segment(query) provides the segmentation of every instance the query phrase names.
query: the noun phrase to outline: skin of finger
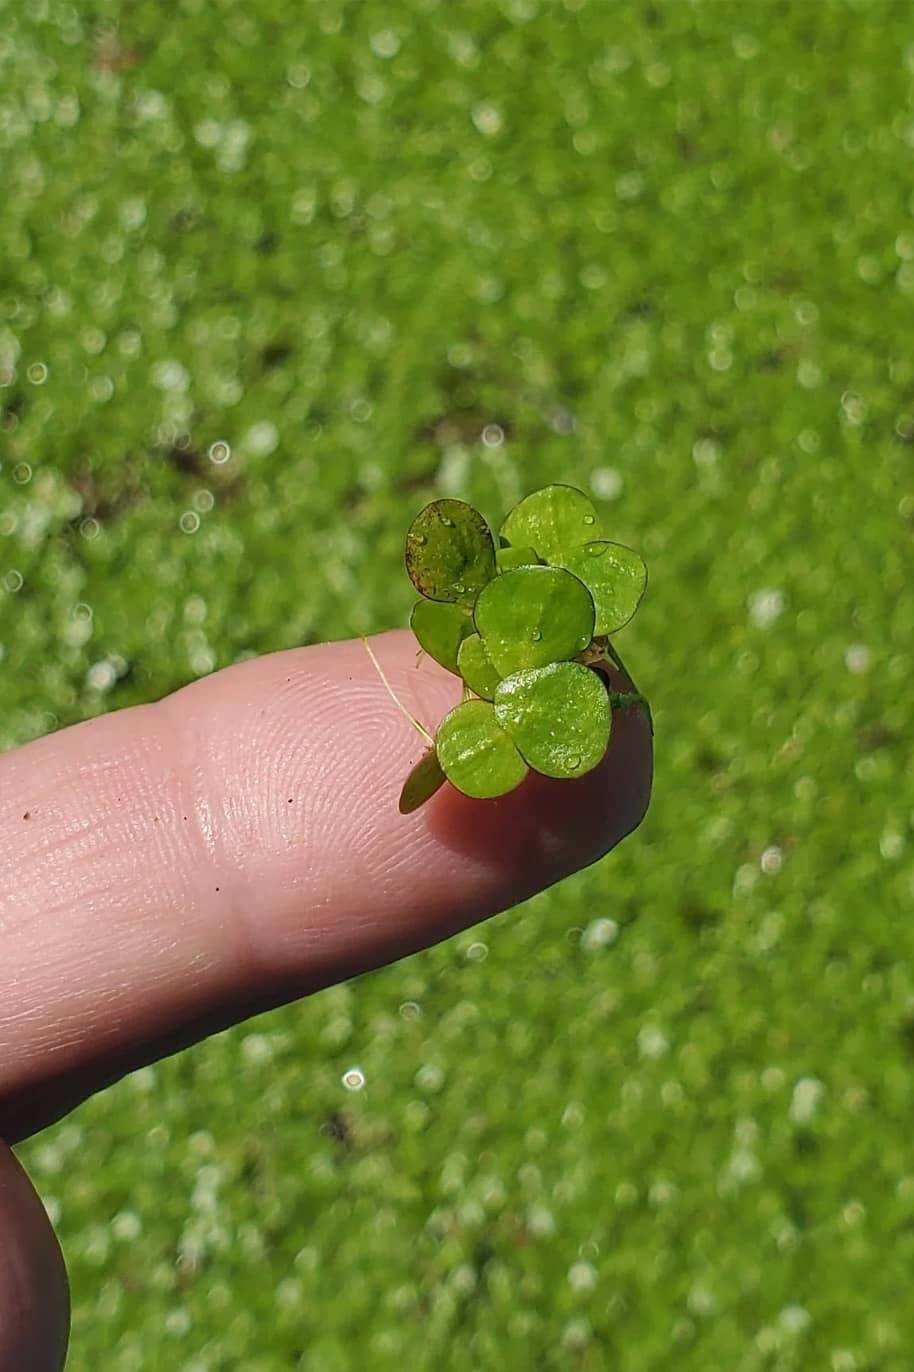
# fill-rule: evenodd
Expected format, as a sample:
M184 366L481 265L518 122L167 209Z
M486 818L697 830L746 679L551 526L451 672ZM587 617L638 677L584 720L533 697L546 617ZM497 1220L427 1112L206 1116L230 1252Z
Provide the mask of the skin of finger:
M0 1136L16 1140L124 1072L237 1019L427 946L596 860L639 822L649 801L651 766L650 731L637 712L618 714L607 758L596 771L573 783L532 777L511 795L489 802L470 801L448 787L412 817L397 812L398 787L425 745L387 695L361 641L282 652L245 662L181 690L155 705L124 710L38 741L0 759L0 872L16 875L0 887ZM406 708L432 728L460 696L460 683L425 657L417 667L413 636L395 631L372 640L375 652Z
M0 1372L59 1372L65 1361L69 1324L69 1291L61 1250L42 1204L13 1153L0 1142Z

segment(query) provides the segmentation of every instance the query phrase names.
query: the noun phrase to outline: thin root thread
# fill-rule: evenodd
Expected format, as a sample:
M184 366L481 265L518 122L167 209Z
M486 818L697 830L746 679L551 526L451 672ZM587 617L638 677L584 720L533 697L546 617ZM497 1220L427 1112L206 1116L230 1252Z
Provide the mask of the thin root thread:
M362 634L362 642L386 690L397 707L431 748L435 747L434 739L427 729L413 716L409 712L401 702L391 686L367 638Z

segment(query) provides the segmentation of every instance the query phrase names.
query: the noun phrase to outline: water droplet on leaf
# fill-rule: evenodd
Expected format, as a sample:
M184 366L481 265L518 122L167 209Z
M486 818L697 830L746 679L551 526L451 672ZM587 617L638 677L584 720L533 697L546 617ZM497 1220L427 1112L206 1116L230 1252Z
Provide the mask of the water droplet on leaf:
M531 636L534 642L539 642L542 638L542 632L538 629L534 629Z
M588 550L590 557L603 557L608 549L605 543L593 543Z
M590 514L585 514L583 517L583 522L587 525L593 525L595 522L595 517Z
M578 754L570 754L567 758L568 769L575 770L581 766L581 756Z
M415 542L420 545L425 545L427 541L426 535L422 534L418 534L415 538Z
M446 527L454 527L454 521L447 516L441 515L441 523Z

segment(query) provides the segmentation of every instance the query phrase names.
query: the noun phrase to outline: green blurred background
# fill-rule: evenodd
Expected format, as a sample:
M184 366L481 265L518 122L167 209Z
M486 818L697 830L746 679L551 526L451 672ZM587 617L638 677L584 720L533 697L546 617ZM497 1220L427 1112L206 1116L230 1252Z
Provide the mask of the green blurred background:
M249 654L406 623L413 596L400 564L405 525L428 498L459 494L496 518L529 489L560 479L592 493L613 536L642 550L653 574L645 603L618 645L655 706L655 800L642 830L599 866L449 944L262 1018L124 1081L21 1150L59 1226L73 1275L73 1370L442 1369L910 1369L914 1356L914 969L912 959L914 780L910 764L914 522L914 26L906 3L551 0L279 0L106 3L0 0L0 744L10 747L60 725L152 697Z

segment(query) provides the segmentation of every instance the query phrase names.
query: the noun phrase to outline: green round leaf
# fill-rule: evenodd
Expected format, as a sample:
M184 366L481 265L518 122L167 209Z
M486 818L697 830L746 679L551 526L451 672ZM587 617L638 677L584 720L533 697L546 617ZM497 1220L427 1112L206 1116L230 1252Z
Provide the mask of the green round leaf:
M480 513L464 501L443 499L430 503L415 518L407 533L405 555L406 568L411 581L422 596L433 601L455 602L471 606L482 587L495 575L495 551L491 532Z
M499 674L505 676L526 668L538 667L574 657L588 646L593 635L595 612L591 594L576 576L559 567L527 566L507 572L493 579L482 591L476 604L474 618L488 655Z
M497 722L492 704L481 700L470 700L459 705L445 716L437 730L436 746L439 762L446 776L458 790L473 798L493 798L513 790L524 778L528 769L511 738Z
M404 815L414 812L434 794L447 779L440 765L435 749L428 749L406 777L399 799L399 812Z
M421 647L437 662L451 672L461 675L458 665L458 650L463 639L473 632L473 622L469 609L452 603L421 600L414 605L410 620L411 627Z
M509 513L500 529L500 539L512 546L528 546L534 548L540 556L550 562L561 563L565 555L582 543L600 536L595 508L584 493L569 485L555 484L543 488L527 496Z
M495 690L501 678L491 661L479 634L474 633L464 638L459 647L457 658L458 671L469 688L484 699L492 700Z
M647 568L639 554L624 545L601 540L586 543L561 558L562 565L571 571L586 585L592 596L596 611L595 634L600 635L614 632L624 626L633 616L644 593L647 581Z
M496 550L496 560L497 570L502 573L525 565L538 565L539 559L535 550L530 547L503 547Z
M495 714L497 720L512 737L524 759L536 771L555 778L573 778L589 772L600 762L606 751L611 729L611 707L606 688L598 674L581 664L562 662L536 669L518 672L502 681L495 692Z

